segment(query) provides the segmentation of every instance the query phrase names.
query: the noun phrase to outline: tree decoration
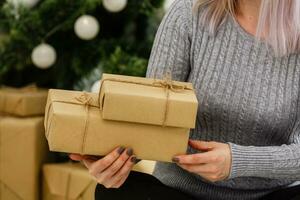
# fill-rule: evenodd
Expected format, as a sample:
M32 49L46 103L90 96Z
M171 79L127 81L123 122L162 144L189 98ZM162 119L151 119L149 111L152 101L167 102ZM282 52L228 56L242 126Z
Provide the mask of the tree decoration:
M74 26L74 30L77 36L82 39L85 40L90 40L96 37L99 32L100 26L98 20L94 17L90 15L81 15L76 21Z
M31 58L34 65L39 68L42 69L46 69L50 67L55 63L56 59L56 52L54 48L50 45L45 43L42 43L34 48L32 52Z
M123 10L126 6L127 4L127 0L103 0L103 4L104 8L110 12L119 12Z
M31 8L35 6L39 1L40 0L7 0L7 2L12 3L17 9L20 5L21 6L28 8Z
M91 88L91 92L94 93L98 93L100 88L100 83L101 85L100 80L98 80L95 82L94 83Z

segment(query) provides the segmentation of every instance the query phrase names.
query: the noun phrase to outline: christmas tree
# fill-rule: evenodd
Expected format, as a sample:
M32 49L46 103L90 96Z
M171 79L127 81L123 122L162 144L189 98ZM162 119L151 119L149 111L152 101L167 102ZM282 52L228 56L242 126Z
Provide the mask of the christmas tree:
M127 75L144 76L155 33L162 14L161 9L164 0L42 0L0 0L0 85L23 86L30 83L35 83L40 86L45 87L71 89L85 89L91 82L99 79L102 72L122 74Z

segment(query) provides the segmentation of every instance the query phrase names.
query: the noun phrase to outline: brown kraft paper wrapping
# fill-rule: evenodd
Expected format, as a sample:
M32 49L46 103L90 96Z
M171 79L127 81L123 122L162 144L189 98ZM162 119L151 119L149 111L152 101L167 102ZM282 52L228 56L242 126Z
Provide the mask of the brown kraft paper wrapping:
M29 87L20 88L0 87L0 113L15 115L24 117L27 116L43 115L44 114L47 97L48 90L36 88L35 86L27 86Z
M41 165L47 160L48 150L46 139L44 135L43 117L24 118L4 117L0 117L0 200L39 200L40 179Z
M98 94L72 91L58 90L49 90L45 120L46 135L51 152L52 151L96 155L106 155L118 146L132 147L136 156L141 159L163 161L171 162L172 157L177 154L182 154L186 152L189 135L189 128L184 128L166 127L106 120L102 119L99 109L98 98Z
M94 199L94 194L96 185L96 181L90 176L86 168L81 165L82 164L76 163L62 163L58 164L47 164L43 166L43 200L90 200Z
M103 74L102 78L102 82L99 95L100 95L100 107L103 119L123 121L148 124L170 126L174 127L193 128L195 127L195 121L197 113L198 102L191 83L173 81L169 80L159 80L146 78L126 76L107 74Z

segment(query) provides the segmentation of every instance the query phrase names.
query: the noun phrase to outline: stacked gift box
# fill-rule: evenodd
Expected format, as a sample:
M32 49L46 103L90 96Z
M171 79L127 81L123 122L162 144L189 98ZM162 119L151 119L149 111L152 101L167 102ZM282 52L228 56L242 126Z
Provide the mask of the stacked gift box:
M48 91L44 89L40 89L35 86L29 86L22 88L17 88L1 87L0 90L0 181L0 200L36 200L45 199L49 200L62 199L78 199L87 200L92 199L95 187L95 182L84 167L77 164L46 164L50 159L47 143L44 132L44 114Z
M4 87L0 88L0 173L0 200L16 200L23 199L34 200L39 199L40 191L40 172L42 164L47 161L48 157L47 143L44 136L43 119L44 109L47 97L47 90L39 89L33 85L19 89Z
M46 107L45 120L45 132L49 146L52 151L93 155L106 155L118 146L129 147L133 149L135 155L140 159L159 161L171 162L173 155L186 153L190 128L194 128L198 105L197 99L191 83L173 81L169 79L160 80L154 79L107 74L103 74L99 93L91 93L75 91L59 90L50 90Z
M84 166L79 163L61 163L59 164L45 164L43 167L43 200L58 200L62 199L67 200L90 200L94 199L94 193L96 185L95 181L89 174Z

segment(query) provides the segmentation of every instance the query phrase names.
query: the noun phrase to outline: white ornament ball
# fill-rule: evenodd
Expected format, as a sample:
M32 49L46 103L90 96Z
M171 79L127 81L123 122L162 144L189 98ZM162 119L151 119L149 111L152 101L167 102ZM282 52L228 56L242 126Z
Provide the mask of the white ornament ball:
M119 12L123 10L126 6L127 4L127 0L103 0L103 4L104 8L110 12Z
M90 40L96 37L99 32L100 26L97 19L94 17L90 15L83 15L77 19L74 26L74 30L77 36L82 39L85 40Z
M175 0L165 0L163 8L164 8L164 11L170 10L169 9Z
M33 64L37 67L42 69L46 69L50 67L55 63L56 59L56 52L54 48L50 45L45 43L42 43L34 48L32 52L31 57Z
M99 92L101 83L99 79L98 81L97 81L92 85L91 90L92 93L98 93Z
M7 0L8 3L12 3L15 7L23 6L27 8L31 8L35 6L39 1L40 0Z

